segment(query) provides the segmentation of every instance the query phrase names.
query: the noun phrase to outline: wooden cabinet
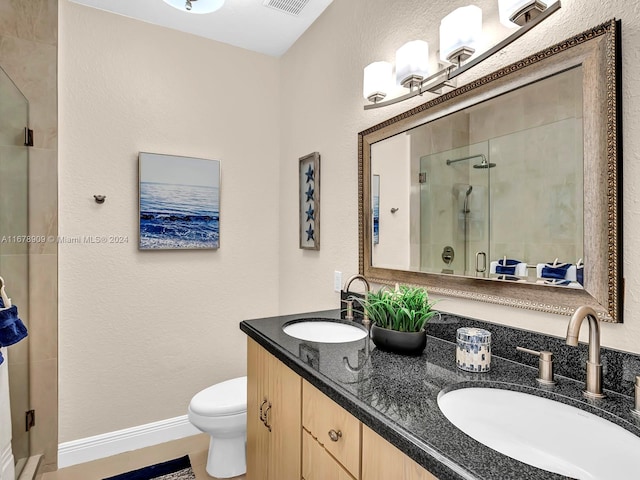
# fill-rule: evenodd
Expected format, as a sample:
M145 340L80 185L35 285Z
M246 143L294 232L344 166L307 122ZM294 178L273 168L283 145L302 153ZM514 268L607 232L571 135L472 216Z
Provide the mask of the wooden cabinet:
M325 451L323 456L342 467L334 469L334 475L323 477L308 477L303 475L306 480L313 478L328 480L343 478L337 474L344 468L353 478L360 479L360 434L361 422L309 383L303 380L303 405L302 424L305 431L309 435L310 439L315 441L320 449L318 452ZM303 454L303 472L310 472L309 463L318 462L319 452L309 460ZM316 448L307 447L306 452L315 452Z
M254 341L248 337L247 344L247 374L248 378L247 395L247 480L270 480L301 479L301 378Z
M354 480L354 478L346 471L342 465L329 455L323 446L307 431L303 429L302 448L302 480Z
M433 475L370 429L316 388L296 374L254 341L248 337L247 349L248 355L247 373L248 377L247 398L247 480L438 480Z
M402 452L364 425L362 431L362 480L385 480L392 479L413 480L437 480L437 478Z

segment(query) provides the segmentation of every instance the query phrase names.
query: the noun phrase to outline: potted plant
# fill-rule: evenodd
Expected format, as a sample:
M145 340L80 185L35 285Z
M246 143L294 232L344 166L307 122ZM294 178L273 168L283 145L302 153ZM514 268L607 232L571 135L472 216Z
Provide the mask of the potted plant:
M432 308L436 301L429 301L428 293L425 288L396 284L394 291L384 286L376 292L369 292L365 299L360 301L371 322L371 339L379 349L409 355L419 355L424 349L426 345L426 325L433 316L440 314Z

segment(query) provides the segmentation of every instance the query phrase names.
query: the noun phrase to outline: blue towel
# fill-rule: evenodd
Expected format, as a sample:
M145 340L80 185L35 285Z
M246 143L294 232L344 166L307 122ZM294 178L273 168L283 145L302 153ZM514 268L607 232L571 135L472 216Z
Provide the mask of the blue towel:
M518 260L512 259L500 259L496 267L495 272L496 274L511 275L515 275L516 266L520 263L522 263Z
M547 263L543 268L541 274L541 278L554 279L565 279L568 270L572 265L568 263L555 265Z
M0 310L0 346L9 346L18 342L27 336L27 329L18 316L16 305Z
M498 261L498 265L501 266L514 266L522 262L520 260L510 259L501 259L499 260Z
M584 268L583 266L576 268L576 275L577 281L580 285L584 285Z
M0 353L0 364L1 366L4 361L4 358L1 352Z

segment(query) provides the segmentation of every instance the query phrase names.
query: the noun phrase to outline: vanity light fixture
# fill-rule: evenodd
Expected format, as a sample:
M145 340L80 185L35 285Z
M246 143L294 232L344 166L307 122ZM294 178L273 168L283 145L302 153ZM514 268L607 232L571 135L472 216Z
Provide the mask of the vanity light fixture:
M508 27L522 26L534 19L547 8L548 5L539 0L499 0L499 10L500 20L502 24Z
M476 50L482 34L482 11L479 7L472 5L458 8L443 18L440 24L440 59L444 62L452 63L459 66L473 55Z
M513 33L481 54L476 54L482 31L482 12L480 8L472 5L456 9L442 19L440 26L440 60L446 65L437 72L429 76L428 68L429 48L427 42L419 41L408 42L396 52L396 83L409 89L409 93L386 100L384 100L394 85L392 74L393 66L387 62L373 62L364 68L363 97L373 103L364 106L365 110L376 108L398 103L426 92L441 94L444 87L455 88L454 79L501 50L561 8L560 0L548 6L539 0L499 0L500 19L512 27L519 26Z
M162 0L166 3L179 10L190 13L203 14L212 13L220 9L224 4L224 0Z
M411 90L420 86L425 77L429 75L429 47L427 41L415 40L405 44L396 51L396 83Z
M392 84L392 65L388 62L380 61L369 64L364 70L363 96L370 101L375 103L384 99Z

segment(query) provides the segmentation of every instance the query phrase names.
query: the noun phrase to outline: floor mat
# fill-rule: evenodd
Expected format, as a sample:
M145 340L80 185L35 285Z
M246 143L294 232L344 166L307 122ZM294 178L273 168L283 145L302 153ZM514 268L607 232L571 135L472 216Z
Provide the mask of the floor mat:
M192 469L188 455L183 457L128 472L103 479L104 480L193 480L197 479Z

